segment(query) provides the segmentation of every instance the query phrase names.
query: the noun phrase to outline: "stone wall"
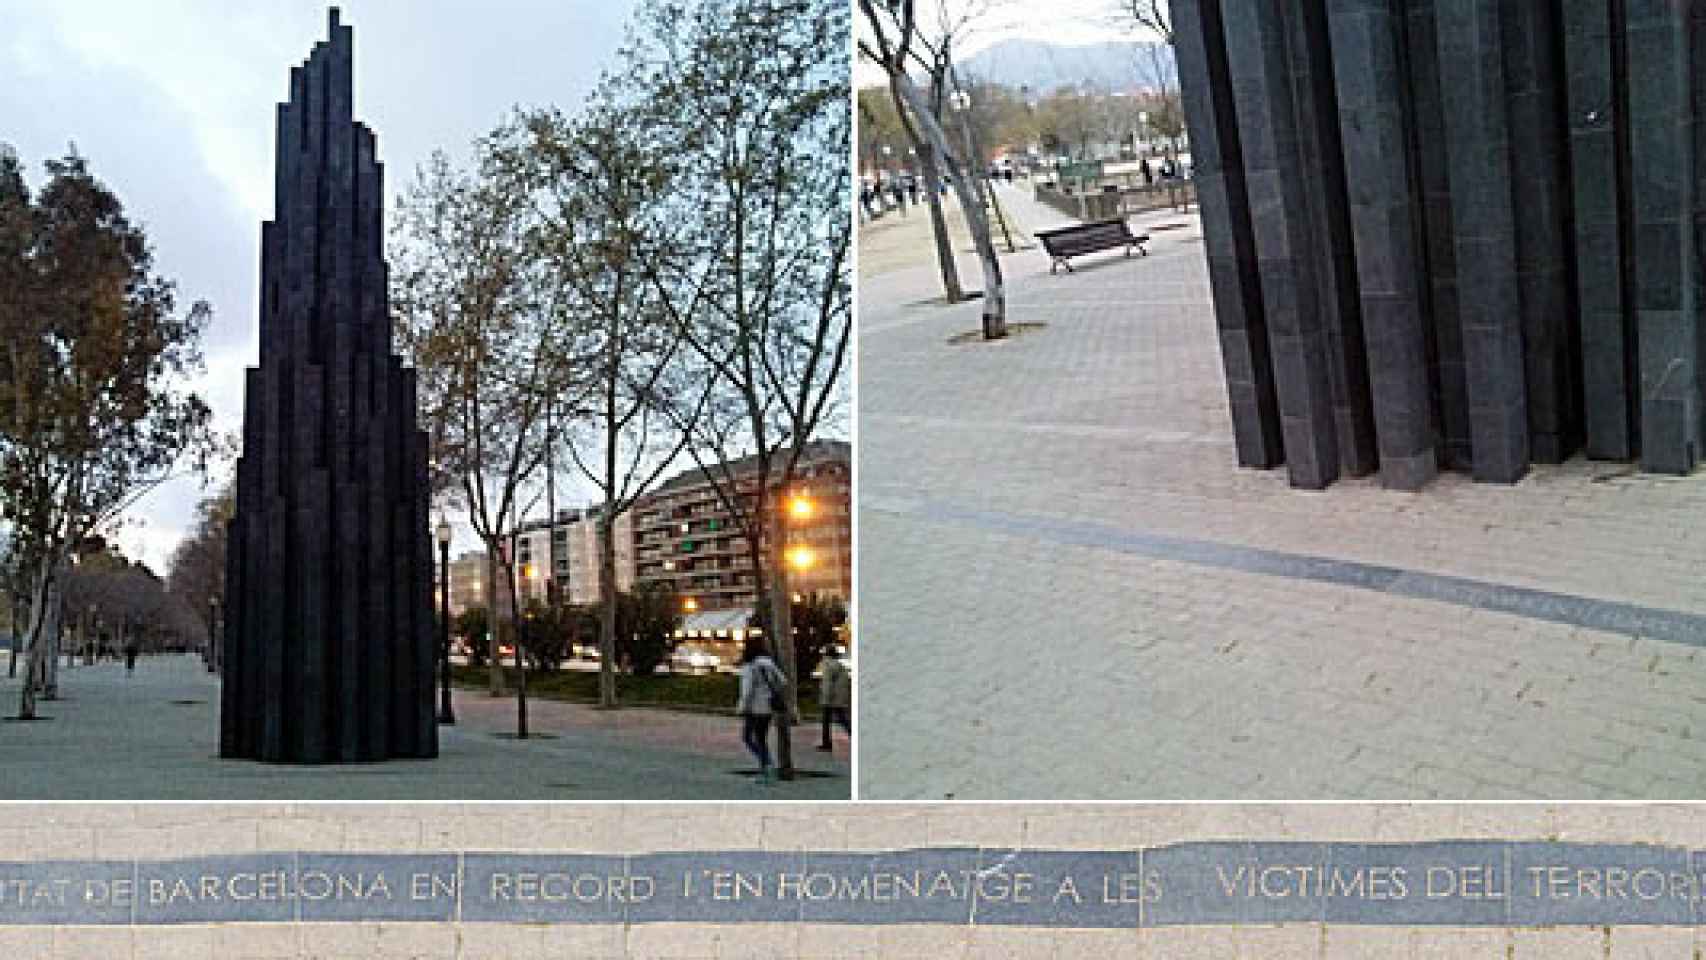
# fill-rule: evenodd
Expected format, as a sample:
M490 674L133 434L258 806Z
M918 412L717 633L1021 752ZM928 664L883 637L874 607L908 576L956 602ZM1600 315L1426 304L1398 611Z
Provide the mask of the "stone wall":
M1240 465L1266 468L1285 463L1293 486L1315 489L1376 470L1388 488L1423 488L1441 468L1469 470L1478 481L1515 483L1534 462L1557 463L1579 451L1668 473L1690 473L1706 449L1706 380L1698 372L1702 344L1701 193L1702 4L1594 0L1334 0L1177 0L1173 6L1178 57Z
M1505 805L1135 805L1131 806L985 805L624 805L250 804L76 805L9 806L0 839L5 861L161 859L280 851L384 853L484 851L619 853L721 850L855 852L926 846L1103 851L1215 840L1330 841L1523 840L1706 847L1706 821L1687 806ZM1432 957L1465 959L1695 957L1698 933L1691 925L1426 926L1408 927L1310 922L1216 923L1137 930L943 924L659 923L605 924L349 922L188 924L175 926L0 926L0 955L12 960L170 957L179 960L318 957L947 957L1270 958Z

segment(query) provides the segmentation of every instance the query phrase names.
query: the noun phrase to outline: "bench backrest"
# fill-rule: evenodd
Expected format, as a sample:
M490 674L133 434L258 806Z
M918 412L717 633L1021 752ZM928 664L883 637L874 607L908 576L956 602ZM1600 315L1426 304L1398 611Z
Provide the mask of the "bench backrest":
M1103 249L1135 243L1136 239L1123 219L1111 219L1040 232L1036 234L1043 242L1046 250L1053 255L1069 256L1074 253Z

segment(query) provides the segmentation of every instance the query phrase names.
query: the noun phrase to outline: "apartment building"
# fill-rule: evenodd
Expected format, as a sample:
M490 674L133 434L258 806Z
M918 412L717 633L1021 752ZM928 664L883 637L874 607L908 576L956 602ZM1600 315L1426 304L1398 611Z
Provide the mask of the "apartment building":
M555 577L559 596L574 604L592 604L599 601L601 578L599 522L602 506L557 511L557 523L548 526L542 519L525 524L517 538L519 594L524 604L533 598L544 602L548 593L549 577ZM635 581L634 519L631 510L617 516L613 524L617 591L631 590ZM548 535L556 540L554 550L547 539Z
M712 482L696 468L669 479L634 508L636 582L668 584L691 613L750 612L759 598L747 541ZM805 561L803 568L788 571L794 593L822 592L847 600L852 595L851 480L850 445L841 441L825 440L812 442L802 455L792 488L784 492L772 481L771 501L776 510L759 546L767 550L770 537L780 534L795 559ZM736 491L750 511L760 484L754 457L731 464Z

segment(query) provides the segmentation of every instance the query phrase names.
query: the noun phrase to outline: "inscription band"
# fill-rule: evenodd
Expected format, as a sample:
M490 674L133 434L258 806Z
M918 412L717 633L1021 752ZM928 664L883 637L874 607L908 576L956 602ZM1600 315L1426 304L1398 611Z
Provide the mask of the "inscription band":
M67 924L169 925L195 923L360 921L589 923L712 922L915 923L1093 928L1296 922L1517 927L1559 925L1692 925L1706 922L1706 852L1657 845L1469 840L1404 843L1216 841L1103 851L958 847L863 852L722 850L625 854L457 852L437 853L278 852L171 859L0 862L0 925Z

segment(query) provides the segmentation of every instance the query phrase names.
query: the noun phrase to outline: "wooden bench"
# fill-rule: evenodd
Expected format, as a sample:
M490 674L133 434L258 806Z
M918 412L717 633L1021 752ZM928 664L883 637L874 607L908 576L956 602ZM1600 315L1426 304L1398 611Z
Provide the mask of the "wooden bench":
M1128 258L1133 248L1137 249L1141 255L1148 256L1144 246L1149 240L1149 234L1134 235L1123 218L1113 218L1039 232L1035 234L1053 260L1050 273L1055 273L1060 266L1065 266L1068 272L1074 272L1067 258L1108 249L1123 248Z

